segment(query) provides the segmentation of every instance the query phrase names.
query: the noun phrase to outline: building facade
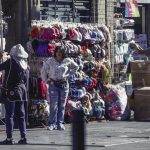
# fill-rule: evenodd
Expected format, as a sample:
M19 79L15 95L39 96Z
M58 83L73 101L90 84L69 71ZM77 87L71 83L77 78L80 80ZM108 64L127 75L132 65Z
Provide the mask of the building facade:
M20 43L24 45L28 38L28 36L27 32L29 23L28 17L28 1L26 0L0 0L2 1L2 5L3 17L6 21L8 24L8 31L6 35L5 34L6 42L6 51L9 51L12 46L18 43Z
M25 44L28 40L29 37L28 32L29 28L31 24L31 20L49 19L50 20L58 18L59 19L63 21L87 23L99 23L109 25L109 26L112 31L113 27L113 19L112 15L114 10L114 0L66 0L62 1L56 0L1 0L2 2L3 17L5 18L8 24L8 32L5 36L6 40L6 51L10 51L8 50L15 44L20 43L24 45L25 47Z

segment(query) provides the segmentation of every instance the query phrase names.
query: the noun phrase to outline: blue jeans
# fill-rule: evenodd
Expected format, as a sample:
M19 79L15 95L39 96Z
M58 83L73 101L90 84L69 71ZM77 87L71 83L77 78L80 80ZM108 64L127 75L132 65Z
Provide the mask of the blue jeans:
M18 123L18 125L22 139L23 138L26 136L26 127L25 114L24 101L21 101L11 102L6 99L4 102L5 110L5 118L6 130L7 138L12 138L12 135L14 127L14 114L16 115Z
M65 88L66 89L57 88L54 84L50 84L49 87L50 104L50 124L55 124L59 125L63 123L64 121L65 108L68 95L69 91L69 87Z

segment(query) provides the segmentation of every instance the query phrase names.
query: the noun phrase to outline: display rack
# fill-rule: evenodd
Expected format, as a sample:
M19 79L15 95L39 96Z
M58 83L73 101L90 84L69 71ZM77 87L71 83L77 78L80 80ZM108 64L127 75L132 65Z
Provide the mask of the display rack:
M30 67L30 77L32 78L40 76L40 71L44 60L45 62L47 58L53 56L51 52L54 50L53 45L61 44L65 44L67 48L67 56L69 57L78 63L78 65L82 67L85 62L83 70L79 70L76 77L74 74L68 77L68 80L70 85L70 89L68 99L72 103L80 104L80 100L84 97L86 93L94 88L100 93L100 89L101 83L105 81L108 82L107 78L110 74L109 75L110 68L108 69L109 65L109 60L106 56L109 50L106 45L111 42L111 38L110 34L109 29L106 25L102 24L94 23L96 24L84 23L62 22L57 20L53 21L47 20L32 20L31 40L28 44L28 51L31 53L29 61ZM30 96L34 96L29 98L32 102L36 99L37 93L34 89L31 89ZM85 58L91 53L94 62L88 62ZM92 64L99 77L94 76L94 72L90 72L91 70L90 68ZM101 63L107 67L104 70L108 71L103 72L103 69L99 69L101 68ZM34 107L38 106L40 98ZM35 85L34 81L31 85ZM32 111L31 115L35 115ZM83 57L81 61L80 56ZM54 32L47 32L52 31L52 28ZM91 43L95 42L95 45ZM69 106L67 105L67 111ZM44 34L46 30L46 35ZM87 110L84 105L85 110ZM101 41L105 41L104 43ZM34 103L30 103L31 105ZM83 107L83 105L79 106ZM33 44L35 47L34 49ZM40 52L43 51L43 53ZM35 111L38 112L40 111Z
M114 17L114 29L113 33L114 37L114 77L113 82L120 82L127 81L128 79L128 77L126 73L127 66L129 61L130 61L132 52L129 46L130 42L135 39L135 36L134 29L130 28L134 26L134 20L132 19L123 18L123 15L119 13L119 14L116 13Z

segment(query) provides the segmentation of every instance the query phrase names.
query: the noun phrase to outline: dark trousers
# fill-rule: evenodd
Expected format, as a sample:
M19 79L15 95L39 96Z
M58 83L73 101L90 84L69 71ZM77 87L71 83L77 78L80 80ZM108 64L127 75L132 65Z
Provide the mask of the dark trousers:
M6 99L4 103L5 109L5 118L6 130L7 138L12 138L13 131L14 127L14 115L15 113L18 123L18 127L20 131L21 138L24 138L26 135L26 127L25 116L25 112L24 101L21 101L11 102L7 100Z

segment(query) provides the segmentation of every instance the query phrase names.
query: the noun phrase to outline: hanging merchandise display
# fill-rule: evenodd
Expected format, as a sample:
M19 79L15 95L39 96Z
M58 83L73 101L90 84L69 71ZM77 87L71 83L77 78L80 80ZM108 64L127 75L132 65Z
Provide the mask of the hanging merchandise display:
M30 56L29 65L30 63L30 75L29 98L31 101L38 100L38 104L40 100L49 100L48 98L47 85L41 80L40 76L40 72L43 62L54 55L55 47L59 45L65 45L66 49L67 56L75 61L79 66L79 70L68 77L68 81L70 86L69 93L67 100L65 118L65 122L69 122L71 115L72 110L76 109L80 109L84 110L85 116L90 120L91 118L100 119L100 120L105 118L106 111L105 104L105 96L109 88L105 88L110 84L111 70L111 64L109 56L109 50L107 45L111 42L111 38L109 30L107 26L103 24L88 24L65 22L61 22L57 20L53 21L41 21L33 20L32 23L31 36L31 40L27 44L28 49ZM120 114L121 115L124 111L124 109ZM120 120L122 120L122 118L120 115Z
M114 17L115 17L114 22L114 28L115 28L113 33L114 39L114 56L115 54L114 61L114 67L115 65L114 74L114 82L119 82L128 80L128 75L127 77L126 71L129 61L134 60L133 55L133 51L130 47L130 43L134 42L135 36L134 29L132 29L130 28L134 26L134 21L133 19L129 19L123 18L123 16L122 14L118 14L116 13Z
M144 36L140 35L139 36L139 42L138 39L138 35L137 37L134 33L133 25L134 27L134 20L132 19L123 18L123 15L117 14L115 14L115 18L114 27L115 27L114 34L114 42L115 62L115 67L114 82L124 82L126 89L127 97L129 104L129 106L125 112L125 117L127 117L126 111L127 112L129 112L128 108L129 108L135 112L135 102L137 98L135 98L134 94L136 90L136 88L146 86L146 82L147 84L149 83L144 81L149 81L148 78L148 72L146 68L148 67L148 57L145 55L140 54L135 51L134 46L138 44L136 42L140 43L145 44L145 40ZM110 91L110 96L113 96L115 100L117 95L113 92L115 91ZM110 111L108 115L109 115L113 116L110 114L114 111L113 106L108 110L113 110L113 111ZM113 113L115 114L112 119L116 117L118 118L117 113ZM107 101L111 101L108 98ZM107 106L109 107L110 102ZM136 113L135 115L135 120L136 118ZM115 108L119 106L114 105L116 106ZM119 96L118 92L117 96ZM118 99L120 102L118 103L122 102ZM123 106L123 104L120 105Z
M130 61L137 60L148 60L147 56L135 53L134 54L134 49L132 48L132 44L139 43L140 45L140 42L146 46L145 44L146 38L142 38L145 36L143 35L141 35L137 36L134 32L133 25L134 27L134 20L132 19L123 18L123 15L119 14L116 13L114 17L115 17L114 22L114 27L115 29L113 33L114 37L114 56L115 54L114 60L114 64L115 68L114 73L114 81L117 82L128 80L129 78L126 72L127 70L128 64Z

